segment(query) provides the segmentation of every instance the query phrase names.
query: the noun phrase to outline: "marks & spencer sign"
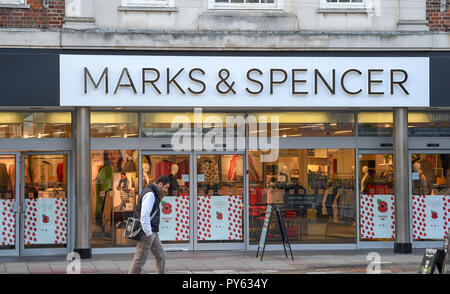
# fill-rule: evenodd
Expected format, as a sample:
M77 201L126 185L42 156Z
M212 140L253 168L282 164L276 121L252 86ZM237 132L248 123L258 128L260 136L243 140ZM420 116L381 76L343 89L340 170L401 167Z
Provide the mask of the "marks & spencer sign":
M60 106L152 106L193 107L197 106L259 107L429 107L429 59L421 57L272 57L166 56L121 56L99 55L60 55Z

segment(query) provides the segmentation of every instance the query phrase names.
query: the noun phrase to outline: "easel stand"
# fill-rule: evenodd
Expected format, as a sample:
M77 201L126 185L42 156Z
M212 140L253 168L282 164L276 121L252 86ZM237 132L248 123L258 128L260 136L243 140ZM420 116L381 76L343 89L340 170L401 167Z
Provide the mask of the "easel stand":
M262 230L260 240L257 251L256 258L258 258L259 253L260 249L262 250L261 255L261 262L263 259L268 232L272 218L272 214L274 209L275 209L282 238L283 245L286 258L288 258L288 256L286 248L288 247L291 255L292 260L294 260L289 240L287 235L286 230L283 214L280 206L275 204L268 204L266 211Z

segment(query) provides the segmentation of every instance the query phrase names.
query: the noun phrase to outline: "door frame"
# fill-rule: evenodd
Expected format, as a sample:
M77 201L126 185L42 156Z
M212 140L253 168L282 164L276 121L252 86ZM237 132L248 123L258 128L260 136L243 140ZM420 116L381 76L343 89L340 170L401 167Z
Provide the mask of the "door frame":
M409 180L408 184L409 188L409 195L410 199L409 204L410 226L410 238L413 248L436 248L442 246L444 240L440 241L419 241L413 239L413 230L412 226L413 222L412 191L412 154L418 154L416 153L425 154L450 154L450 148L429 149L419 148L412 148L408 150L408 158Z
M20 201L20 167L20 152L11 151L13 152L0 152L0 156L14 156L15 160L15 194L15 198L13 210L15 214L15 249L10 249L0 250L0 256L19 256L20 252L20 212L21 208Z
M25 171L25 156L30 155L67 155L67 164L66 168L67 174L67 192L66 196L67 200L67 242L65 248L53 248L25 249L24 234L25 205L26 196L23 193L25 189L24 172L20 173L20 189L21 193L20 206L20 222L19 226L20 230L20 244L19 253L21 256L50 255L66 255L71 251L73 236L72 224L73 226L72 215L73 200L72 197L72 172L71 165L72 167L71 152L69 151L32 151L28 152L21 152L20 157L20 171Z
M197 224L198 210L194 208L193 215L194 220L193 243L193 250L218 250L219 247L222 250L244 250L248 249L248 200L248 184L247 177L248 179L247 169L247 151L244 150L240 151L196 151L192 152L193 158L196 161L193 161L193 186L194 190L192 195L194 195L193 200L195 208L198 206L197 195L197 161L197 157L203 155L241 155L243 158L243 169L244 173L243 184L243 219L242 229L243 231L243 238L242 242L230 243L211 243L203 244L198 242L197 237Z
M169 251L186 250L194 250L193 241L193 236L194 222L192 222L193 218L193 212L194 208L193 199L193 188L194 184L193 179L193 156L192 152L188 151L171 151L169 150L165 151L157 150L159 151L147 150L142 150L139 154L140 158L139 159L139 191L142 191L142 181L143 177L142 170L142 166L143 162L142 157L146 155L152 156L153 155L167 155L165 156L182 155L189 157L189 212L189 243L183 243L179 244L167 242L169 243L163 243L164 249Z
M391 148L372 148L368 149L358 148L356 150L356 168L355 172L357 193L356 192L357 198L357 231L356 229L357 237L357 249L384 248L393 248L393 243L394 245L395 240L389 241L362 241L360 238L361 234L360 233L360 224L361 216L360 201L361 197L360 192L360 174L359 176L360 157L361 155L370 154L392 154L394 157L394 150Z

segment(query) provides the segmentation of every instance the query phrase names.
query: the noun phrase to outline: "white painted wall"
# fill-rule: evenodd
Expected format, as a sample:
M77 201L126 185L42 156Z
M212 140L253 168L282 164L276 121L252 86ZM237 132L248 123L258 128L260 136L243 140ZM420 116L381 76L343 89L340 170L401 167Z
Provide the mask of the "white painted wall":
M397 31L400 18L410 20L416 20L426 15L425 0L408 0L405 6L405 0L373 0L375 9L374 13L350 12L349 11L332 13L328 12L319 12L320 0L283 0L283 9L265 10L253 10L249 9L235 10L225 10L208 9L208 0L174 0L177 11L120 11L121 0L94 0L93 9L97 27L103 29L132 30L234 30L238 27L242 30L258 30L257 22L264 24L260 29L265 30L272 27L274 31L322 31L326 32L383 31ZM289 18L286 22L283 18Z

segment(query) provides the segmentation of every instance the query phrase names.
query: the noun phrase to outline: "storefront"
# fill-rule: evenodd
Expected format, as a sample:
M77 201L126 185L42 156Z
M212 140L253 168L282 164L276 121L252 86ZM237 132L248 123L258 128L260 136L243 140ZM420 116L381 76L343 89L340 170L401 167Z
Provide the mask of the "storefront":
M59 254L79 250L86 253L134 252L134 243L122 237L124 221L132 214L140 189L162 175L169 175L173 184L161 204L161 239L168 250L256 250L266 205L277 202L284 210L287 230L293 249L340 249L393 247L396 243L419 248L441 242L450 224L450 141L450 104L446 101L448 86L445 79L450 57L428 53L310 53L262 54L230 53L226 56L209 53L117 53L45 51L38 55L32 49L18 56L4 51L0 58L21 61L2 71L2 77L9 81L0 115L0 218L0 255ZM268 249L280 249L280 238L277 227L269 229ZM18 87L19 83L8 74L15 67L27 78L28 90ZM395 177L405 175L406 193L396 193ZM398 116L406 113L405 128L401 129ZM396 152L396 144L406 150L406 155ZM405 168L396 171L398 157Z

